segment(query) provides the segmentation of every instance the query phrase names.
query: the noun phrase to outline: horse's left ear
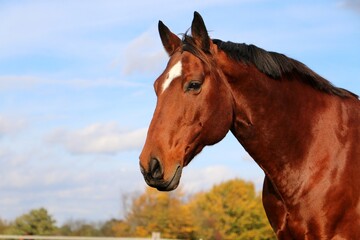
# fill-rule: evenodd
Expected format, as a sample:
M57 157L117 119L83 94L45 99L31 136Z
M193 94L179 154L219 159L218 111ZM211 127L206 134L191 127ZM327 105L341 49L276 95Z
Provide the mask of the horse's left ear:
M210 48L210 38L207 31L205 24L201 16L198 12L195 11L194 13L194 17L192 22L191 31L192 36L194 39L196 44L201 47L203 51L209 52Z

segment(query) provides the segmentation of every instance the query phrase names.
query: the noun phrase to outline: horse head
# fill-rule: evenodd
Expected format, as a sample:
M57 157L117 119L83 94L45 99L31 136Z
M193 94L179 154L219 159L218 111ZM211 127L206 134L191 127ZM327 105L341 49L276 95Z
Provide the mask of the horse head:
M160 21L159 26L159 32L162 43L169 56L167 67L154 83L154 87L157 97L157 104L148 131L146 141L140 156L140 168L147 184L160 190L167 191L173 190L178 186L183 168L207 145L212 145L224 138L231 126L233 119L233 99L228 85L222 72L217 66L214 54L217 50L216 46L209 37L203 20L199 14L195 11L191 29L191 35L184 34L183 40L173 33Z

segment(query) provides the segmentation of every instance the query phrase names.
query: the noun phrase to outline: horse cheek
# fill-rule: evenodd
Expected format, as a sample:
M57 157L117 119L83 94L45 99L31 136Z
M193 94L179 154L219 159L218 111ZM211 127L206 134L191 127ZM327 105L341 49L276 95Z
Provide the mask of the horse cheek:
M228 99L227 94L223 92L225 96L221 97L213 97L211 100L212 107L210 108L214 110L212 110L208 120L210 124L206 124L207 126L206 130L208 137L207 141L207 145L211 145L215 144L220 141L225 137L229 130L232 122L232 109L230 99Z

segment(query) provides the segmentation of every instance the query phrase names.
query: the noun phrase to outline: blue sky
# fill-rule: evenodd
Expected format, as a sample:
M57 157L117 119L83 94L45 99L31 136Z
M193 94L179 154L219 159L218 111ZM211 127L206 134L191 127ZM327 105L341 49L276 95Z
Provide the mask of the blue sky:
M0 218L10 220L34 208L45 207L61 223L70 219L104 220L123 217L123 196L131 196L144 190L146 186L138 169L138 158L156 102L152 84L165 67L167 60L157 33L157 24L160 19L175 33L183 33L190 27L194 10L199 11L203 17L212 37L224 40L254 44L267 50L280 52L300 61L336 85L360 94L360 4L359 0L279 1L264 0L248 1L216 0L206 1L125 1L0 1ZM253 181L260 191L263 176L262 172L230 133L221 143L207 148L184 170L181 186L184 191L190 193L210 188L213 184L235 177Z

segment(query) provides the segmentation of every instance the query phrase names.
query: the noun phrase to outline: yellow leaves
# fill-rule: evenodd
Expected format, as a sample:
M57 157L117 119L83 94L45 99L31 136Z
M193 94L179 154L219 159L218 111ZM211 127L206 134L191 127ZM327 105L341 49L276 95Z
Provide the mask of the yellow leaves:
M161 232L161 236L167 238L189 238L193 231L190 212L182 200L183 193L179 190L170 193L166 192L160 192L154 189L147 188L145 193L136 199L134 201L130 211L126 217L126 220L130 227L130 232L135 236L150 236L152 232Z
M118 221L120 222L114 223L111 227L111 229L115 236L116 237L126 237L130 236L130 230L129 226L126 222L122 221Z
M256 192L253 184L237 179L214 186L210 191L196 194L190 200L185 201L184 193L180 189L172 192L160 192L151 188L147 188L144 194L133 200L131 208L122 224L126 223L128 226L114 227L117 237L123 230L127 235L122 236L129 236L146 237L151 236L151 232L160 232L163 238L194 239L253 239L257 240L264 239L275 239L275 235L269 225L262 206L261 199Z
M195 219L197 217L196 223L199 224L197 235L199 238L210 239L276 239L269 225L263 209L260 197L257 196L253 184L236 179L214 186L209 192L200 194L194 197L191 203L192 208L196 211ZM257 233L261 232L261 236ZM257 238L253 235L257 234Z

